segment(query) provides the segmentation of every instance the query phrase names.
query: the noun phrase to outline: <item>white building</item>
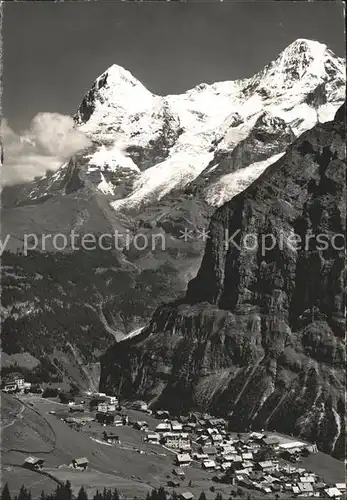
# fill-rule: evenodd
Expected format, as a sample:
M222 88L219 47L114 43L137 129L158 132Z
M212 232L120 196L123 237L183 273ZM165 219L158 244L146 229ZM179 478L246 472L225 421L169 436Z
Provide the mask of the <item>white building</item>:
M187 433L178 433L180 434L172 433L166 433L162 436L165 441L165 445L170 448L183 450L184 451L189 451L191 448L191 442L189 438L189 434Z
M118 404L118 400L117 397L113 396L106 396L107 400L110 405L116 405Z
M182 467L190 465L192 460L191 456L188 454L178 454L176 457L176 461L178 465Z
M97 407L97 411L100 413L105 413L114 412L115 410L115 404L110 404L106 402L101 402L103 403L99 403Z
M171 426L169 422L160 422L156 427L156 431L159 432L170 432L171 430Z
M216 468L216 462L212 460L205 460L204 462L203 460L202 466L204 469L211 470Z
M324 490L326 494L327 494L329 498L334 498L334 499L343 497L342 496L342 492L338 489L335 487L331 487L333 488L328 488Z
M159 433L151 432L147 434L146 438L145 438L148 443L157 444L159 444L160 440L160 435Z
M171 424L171 430L174 432L182 432L183 428L183 426L180 422L176 421L172 421Z

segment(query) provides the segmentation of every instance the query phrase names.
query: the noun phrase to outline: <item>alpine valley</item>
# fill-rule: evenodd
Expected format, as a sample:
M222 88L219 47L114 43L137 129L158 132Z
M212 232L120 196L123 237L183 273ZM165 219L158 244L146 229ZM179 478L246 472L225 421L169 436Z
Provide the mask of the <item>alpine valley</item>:
M229 417L236 428L273 428L316 440L321 449L338 457L343 455L344 417L344 347L343 250L320 249L313 238L308 249L293 251L287 246L262 253L225 246L225 232L244 234L329 234L344 233L344 192L345 164L344 131L345 62L319 42L300 39L288 46L276 59L252 77L243 80L202 84L180 95L156 96L144 87L130 72L115 64L98 77L81 102L75 116L75 126L89 137L90 145L57 170L26 184L4 187L2 194L2 234L12 235L2 258L2 347L7 368L24 358L38 374L44 365L49 372L85 388L98 388L128 398L140 397L176 410L203 408ZM23 233L68 234L73 230L80 235L91 233L98 235L118 231L124 241L140 233L149 239L160 234L162 245L139 250L135 244L111 250L77 250L55 251L49 242L45 252L35 251L23 256Z

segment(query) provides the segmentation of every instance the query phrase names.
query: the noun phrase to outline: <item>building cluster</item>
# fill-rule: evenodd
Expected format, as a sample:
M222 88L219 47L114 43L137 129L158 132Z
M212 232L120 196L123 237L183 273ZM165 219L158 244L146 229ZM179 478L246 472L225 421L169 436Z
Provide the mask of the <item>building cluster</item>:
M186 416L171 417L167 410L158 410L152 413L159 422L152 430L145 418L129 422L127 414L119 405L117 398L103 394L93 395L90 405L96 412L95 416L89 415L81 415L77 417L66 417L64 420L71 425L82 425L94 420L104 425L120 426L129 424L138 430L144 432L144 442L161 445L175 452L174 467L173 471L176 478L170 481L172 487L179 485L179 480L185 477L185 468L189 466L199 467L211 473L213 481L260 492L265 495L275 495L301 498L306 497L341 499L346 496L346 483L327 484L316 474L300 466L305 456L318 452L316 445L294 440L280 435L261 432L254 432L238 434L232 433L228 430L228 421L222 418L192 413ZM104 430L102 439L111 445L119 444L120 440L117 434ZM41 469L44 461L33 457L27 457L24 467ZM72 460L70 467L86 470L88 466L88 459L84 458ZM146 405L140 401L131 406L132 408L150 413ZM81 401L74 405L70 404L70 408L87 405L87 401ZM19 387L23 387L23 381L17 381Z
M7 382L5 384L2 390L6 393L25 393L26 391L30 391L32 385L30 382L26 382L24 378L25 377L22 377L18 376Z
M42 471L43 469L44 460L33 456L30 456L25 459L23 464L22 467L28 469L36 471ZM82 458L73 458L69 466L75 469L86 471L88 467L89 463L88 459L84 457Z
M346 485L341 483L333 485L326 484L318 475L308 471L296 464L300 464L302 458L318 451L316 445L293 440L277 435L272 435L256 432L244 434L231 435L228 431L227 421L221 418L217 418L207 415L201 416L195 413L185 416L171 418L168 411L160 410L154 413L155 417L162 420L153 431L147 428L146 422L142 422L137 428L146 431L145 441L156 444L161 444L176 452L175 461L175 473L178 479L184 475L184 468L188 466L199 466L203 469L213 474L212 479L217 482L236 485L267 494L285 494L291 497L310 497L342 499L346 492Z

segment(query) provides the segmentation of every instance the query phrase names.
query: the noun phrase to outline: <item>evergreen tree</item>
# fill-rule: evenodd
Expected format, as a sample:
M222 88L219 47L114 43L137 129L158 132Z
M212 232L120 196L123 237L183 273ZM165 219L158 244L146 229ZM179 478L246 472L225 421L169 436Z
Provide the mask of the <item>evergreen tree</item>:
M202 491L199 497L199 500L206 500L206 494L203 492Z
M97 490L93 498L93 500L103 500L103 496L102 495L99 491L100 490Z
M161 486L158 490L157 495L157 500L166 500L167 497L165 489L162 487Z
M18 496L18 500L31 500L31 495L26 489L23 484L20 489L19 495Z
M78 495L77 500L88 500L88 496L83 486L82 486L79 491Z
M106 490L108 489L104 488L103 493L103 500L112 500L112 493L110 489Z
M223 500L222 494L221 493L217 493L216 498L215 496L215 500Z
M72 500L72 496L71 483L68 481L66 481L65 485L59 485L56 490L55 495L55 500Z
M11 497L9 489L8 484L6 483L2 491L1 498L1 500L11 500Z
M119 490L115 489L112 495L112 500L120 500L120 496L118 491Z

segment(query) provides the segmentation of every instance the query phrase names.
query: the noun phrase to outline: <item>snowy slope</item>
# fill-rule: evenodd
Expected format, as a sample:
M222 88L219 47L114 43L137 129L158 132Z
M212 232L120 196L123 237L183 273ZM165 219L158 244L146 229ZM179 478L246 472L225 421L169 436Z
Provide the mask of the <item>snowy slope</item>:
M280 159L286 152L283 152L278 154L274 155L263 161L256 162L240 170L224 175L217 181L208 187L205 192L206 200L210 205L217 207L221 206L238 194L244 190L256 179L264 172L266 168Z

